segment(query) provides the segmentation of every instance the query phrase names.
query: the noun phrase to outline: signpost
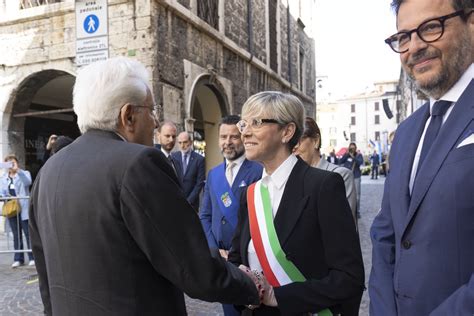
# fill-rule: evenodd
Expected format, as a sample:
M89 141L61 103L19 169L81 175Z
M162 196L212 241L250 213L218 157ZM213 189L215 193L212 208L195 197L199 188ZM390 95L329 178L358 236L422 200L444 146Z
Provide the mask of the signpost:
M108 46L108 11L107 0L76 0L75 3L76 29L76 64L79 66L83 66L94 62L107 59L109 55Z

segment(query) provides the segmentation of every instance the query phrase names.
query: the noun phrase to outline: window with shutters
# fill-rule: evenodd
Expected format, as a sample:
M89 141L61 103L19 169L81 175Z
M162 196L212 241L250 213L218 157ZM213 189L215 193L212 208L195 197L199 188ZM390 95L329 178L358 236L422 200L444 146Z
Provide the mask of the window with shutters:
M200 18L217 30L218 30L219 19L218 12L218 0L198 0L197 3L197 14L199 18Z

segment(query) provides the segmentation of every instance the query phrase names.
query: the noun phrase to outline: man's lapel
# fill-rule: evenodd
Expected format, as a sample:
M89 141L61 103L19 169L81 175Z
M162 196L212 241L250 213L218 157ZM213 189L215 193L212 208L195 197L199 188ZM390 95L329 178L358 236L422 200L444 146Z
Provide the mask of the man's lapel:
M393 163L399 165L399 173L394 173L389 176L394 177L399 177L399 179L392 179L390 183L400 183L400 186L395 188L398 192L398 201L400 201L400 207L405 217L408 212L410 201L410 191L409 186L412 168L414 159L420 139L424 129L426 121L429 116L429 102L412 115L416 116L413 120L407 121L408 124L404 130L408 134L401 138L403 142L399 147L401 151L399 158Z
M413 189L406 223L405 227L407 227L427 192L448 154L453 148L463 131L473 118L474 100L474 81L473 79L455 105L447 120L443 125L427 156L420 169L416 178Z
M242 237L240 246L243 251L241 251L242 257L242 263L247 264L248 264L248 253L247 251L250 240L251 239L248 215L248 212L245 216L245 219L242 227L241 234Z
M280 244L283 248L283 246L290 235L309 199L309 196L304 196L304 179L306 171L311 168L298 157L298 161L293 169L286 184L278 210L274 220L275 229L277 233Z
M247 175L249 171L250 165L247 159L245 159L242 164L232 184L232 191L236 194L240 188L247 187L250 183L246 182Z
M183 174L182 171L183 170L182 165L182 157L181 152L176 152L176 154L170 154L170 156L175 159L172 159L172 160L174 167L179 178L181 178Z

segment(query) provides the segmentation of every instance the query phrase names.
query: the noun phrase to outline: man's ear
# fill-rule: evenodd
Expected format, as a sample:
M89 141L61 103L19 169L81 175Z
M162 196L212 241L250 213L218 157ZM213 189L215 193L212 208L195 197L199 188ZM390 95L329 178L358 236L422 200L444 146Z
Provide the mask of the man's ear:
M133 107L131 104L127 103L121 109L119 116L119 123L125 131L133 132L135 126L134 126L136 121L135 112Z

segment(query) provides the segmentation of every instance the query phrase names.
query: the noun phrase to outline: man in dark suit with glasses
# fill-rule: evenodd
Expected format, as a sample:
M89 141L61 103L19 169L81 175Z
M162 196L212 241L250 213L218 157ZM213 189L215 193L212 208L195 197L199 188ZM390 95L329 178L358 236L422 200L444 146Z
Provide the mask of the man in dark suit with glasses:
M429 97L429 101L401 123L397 130L390 154L390 173L386 181L381 211L374 220L371 230L373 249L372 270L369 283L370 309L372 315L474 315L474 205L474 67L473 62L474 50L474 0L394 0L393 6L397 15L397 27L399 32L386 39L386 43L399 54L404 70L422 92Z

